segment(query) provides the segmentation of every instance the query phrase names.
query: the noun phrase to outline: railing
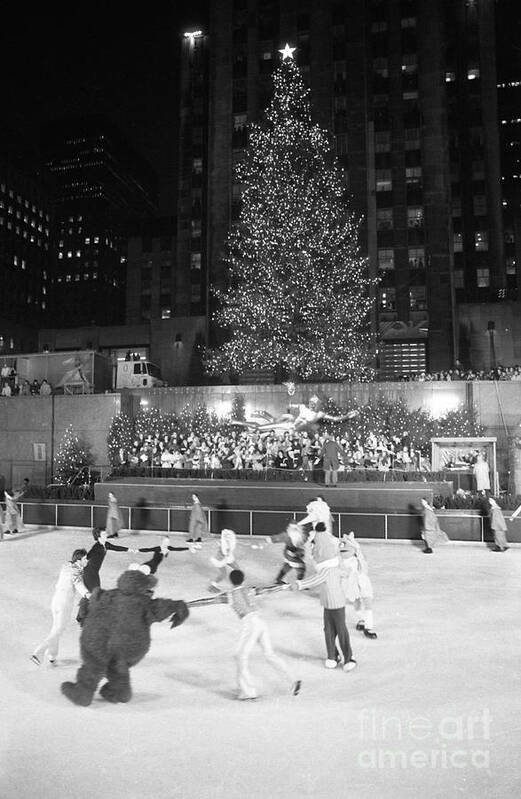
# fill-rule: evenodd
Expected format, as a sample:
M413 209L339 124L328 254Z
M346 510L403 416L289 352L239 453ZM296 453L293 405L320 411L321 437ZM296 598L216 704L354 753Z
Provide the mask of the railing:
M387 541L412 541L420 539L420 515L404 513L353 512L333 513L335 535L342 535L353 530L359 538ZM240 535L251 537L269 535L283 530L289 521L297 521L305 515L300 510L286 511L256 510L221 508L206 508L209 530L218 534L223 527L230 527ZM22 502L20 507L25 524L41 526L85 528L104 527L107 513L107 506L87 503L34 503ZM124 529L134 532L145 530L162 534L187 532L190 510L189 506L156 506L139 504L134 506L120 506L123 515ZM483 542L492 540L487 519L476 511L454 510L438 512L438 519L452 541ZM510 542L521 542L521 524L511 520L508 512L505 516L508 528L508 537Z

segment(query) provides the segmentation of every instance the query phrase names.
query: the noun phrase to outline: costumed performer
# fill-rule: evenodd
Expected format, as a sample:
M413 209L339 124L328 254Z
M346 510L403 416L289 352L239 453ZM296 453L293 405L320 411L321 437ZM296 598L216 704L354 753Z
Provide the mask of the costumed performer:
M330 669L336 668L339 661L337 656L336 637L344 660L343 670L348 672L354 669L358 663L353 658L349 635L347 628L345 611L346 599L344 587L344 577L340 568L339 547L335 538L328 533L323 522L318 522L315 528L314 548L313 557L316 569L316 574L302 581L298 580L291 586L295 590L306 590L319 586L320 592L320 601L323 608L324 631L327 656L325 667Z
M356 629L363 632L365 636L371 639L377 639L377 634L373 628L374 621L373 616L373 588L369 575L368 565L358 542L355 538L354 531L342 537L340 544L340 561L341 567L346 573L347 577L344 588L347 601L354 605L358 617Z

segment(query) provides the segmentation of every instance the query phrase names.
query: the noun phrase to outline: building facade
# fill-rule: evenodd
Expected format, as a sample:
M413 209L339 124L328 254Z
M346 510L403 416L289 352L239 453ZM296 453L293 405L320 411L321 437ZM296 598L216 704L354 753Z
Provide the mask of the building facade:
M32 350L35 346L38 328L45 323L48 316L52 270L53 228L51 187L38 169L36 157L21 150L14 136L3 131L0 144L0 363L2 354Z
M241 158L247 142L247 124L258 120L271 95L271 76L280 59L279 49L287 42L296 48L295 57L310 88L312 112L316 121L335 135L337 155L345 169L353 210L362 217L361 246L368 256L371 273L381 278L375 301L374 330L379 339L379 367L383 377L406 372L449 368L460 355L456 315L458 302L492 302L502 298L509 283L502 226L500 151L497 118L494 0L326 0L322 2L283 0L212 0L207 36L201 37L201 71L208 70L208 134L197 132L193 141L202 142L204 155L186 159L179 190L178 280L188 282L193 266L188 233L197 216L188 217L191 206L186 188L189 183L199 191L209 224L204 224L206 238L201 238L201 259L210 284L222 286L226 279L222 250L230 226L237 220L240 207L240 187L234 181L234 166ZM187 153L199 123L185 113L180 130L181 151ZM194 53L184 44L184 75L190 72ZM200 189L193 180L203 177Z
M63 120L46 128L42 136L42 152L47 169L52 176L56 187L54 208L56 238L52 293L52 316L54 324L63 327L85 324L120 324L124 321L127 237L132 222L156 211L156 179L151 169L142 158L135 153L113 125L101 116Z

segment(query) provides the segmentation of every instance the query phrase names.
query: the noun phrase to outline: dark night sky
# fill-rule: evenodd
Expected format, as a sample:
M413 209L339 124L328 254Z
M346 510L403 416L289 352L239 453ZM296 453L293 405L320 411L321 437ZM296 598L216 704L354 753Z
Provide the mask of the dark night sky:
M40 126L61 116L72 114L105 113L115 122L141 155L145 156L158 174L163 213L173 213L173 193L175 172L178 93L178 60L181 32L197 24L206 27L206 0L190 0L187 10L174 0L170 3L126 4L122 13L119 3L70 4L65 8L54 8L52 3L37 5L34 10L22 4L19 10L10 10L9 25L3 25L0 34L0 105L4 122L32 143L37 143Z

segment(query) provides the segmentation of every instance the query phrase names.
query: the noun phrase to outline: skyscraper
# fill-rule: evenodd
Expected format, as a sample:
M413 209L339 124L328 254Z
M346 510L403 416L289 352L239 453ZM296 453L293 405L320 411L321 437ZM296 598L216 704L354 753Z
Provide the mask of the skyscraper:
M417 370L450 368L458 354L455 301L481 302L500 299L508 283L503 246L495 57L494 0L326 0L322 2L282 0L211 0L208 36L203 38L207 61L201 61L202 75L207 64L208 96L207 146L203 127L201 161L193 154L191 183L201 173L203 205L208 220L206 240L201 239L201 263L207 265L209 282L220 286L226 279L222 255L228 229L238 217L241 187L234 181L234 165L241 159L247 140L247 123L258 120L271 94L271 75L286 41L296 47L295 57L310 88L312 109L317 122L334 134L338 157L345 168L353 210L361 216L361 245L368 255L370 271L381 278L375 301L374 329L379 339L379 366L384 377ZM190 262L186 239L178 235L178 279L189 282ZM194 126L186 115L181 130L181 149L189 142ZM186 183L180 183L180 200L187 211ZM189 68L191 55L185 45L185 71ZM178 214L179 223L188 227L188 219Z
M0 357L11 352L27 351L35 347L38 327L45 323L49 306L49 294L52 265L52 198L51 187L41 174L36 156L20 145L19 137L3 128L0 142Z
M156 182L153 172L143 159L135 153L116 128L100 115L85 118L74 118L60 121L46 128L42 137L42 151L46 166L55 182L55 225L56 235L52 298L52 322L55 327L64 327L91 324L105 325L122 323L124 318L126 257L127 236L130 222L155 212Z

